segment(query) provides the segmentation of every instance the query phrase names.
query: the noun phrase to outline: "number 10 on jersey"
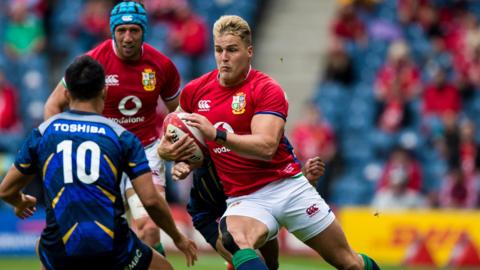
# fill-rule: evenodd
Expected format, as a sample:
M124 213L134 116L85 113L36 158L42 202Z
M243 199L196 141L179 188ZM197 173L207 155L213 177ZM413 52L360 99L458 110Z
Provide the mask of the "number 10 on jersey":
M78 179L82 182L86 184L91 184L98 180L100 172L100 148L96 142L90 141L86 141L81 143L76 150L76 174ZM73 145L73 141L69 140L65 140L57 145L57 153L62 152L63 156L63 169L64 183L66 184L73 183L73 179L72 160L73 156L72 151ZM91 172L87 173L86 163L87 151L91 152L90 153L90 171Z

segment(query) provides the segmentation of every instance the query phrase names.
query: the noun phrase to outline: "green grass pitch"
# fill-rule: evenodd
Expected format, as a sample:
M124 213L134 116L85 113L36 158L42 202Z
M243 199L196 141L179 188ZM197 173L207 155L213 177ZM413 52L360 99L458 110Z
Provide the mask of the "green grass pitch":
M212 253L204 253L200 254L199 259L193 267L188 268L182 255L178 253L169 253L167 258L173 265L174 269L183 270L225 270L226 268L224 261L217 255ZM280 255L280 266L279 270L321 270L334 269L334 268L314 257L297 257ZM40 264L38 259L34 257L0 257L0 269L31 270L36 270L40 269ZM382 270L395 270L406 269L403 267L390 267L382 266ZM423 270L420 268L414 268L417 270Z

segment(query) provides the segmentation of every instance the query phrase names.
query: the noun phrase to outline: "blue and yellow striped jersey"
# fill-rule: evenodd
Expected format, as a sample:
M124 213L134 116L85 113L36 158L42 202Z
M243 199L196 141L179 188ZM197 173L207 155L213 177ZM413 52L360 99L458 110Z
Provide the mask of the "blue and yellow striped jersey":
M123 217L124 209L119 185L123 171L132 179L150 171L143 147L136 137L119 125L98 114L74 111L69 111L56 115L43 123L31 133L19 151L15 161L16 168L25 174L38 174L43 181L47 220L47 225L42 234L42 245L55 247L64 246L66 255L75 256L113 251L120 245L126 245L129 229L127 223Z
M226 200L227 198L225 194L220 180L217 174L216 169L213 163L210 159L206 159L201 167L194 170L193 173L193 184L190 195L190 200L187 209L192 217L194 223L196 223L197 219L203 219L203 215L207 214L211 216L221 217L226 209Z

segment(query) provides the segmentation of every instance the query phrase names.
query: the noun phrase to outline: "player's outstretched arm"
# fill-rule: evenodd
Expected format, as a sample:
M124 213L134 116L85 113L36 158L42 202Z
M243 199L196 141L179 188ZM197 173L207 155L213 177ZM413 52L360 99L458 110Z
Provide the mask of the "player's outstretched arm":
M36 198L32 196L22 193L21 190L33 179L33 175L25 175L20 172L15 166L12 166L3 180L0 184L0 198L6 202L14 206L15 213L18 217L22 219L27 218L33 215L36 210Z
M152 220L171 237L178 249L184 253L187 261L187 266L194 265L194 263L197 259L197 249L196 244L181 233L176 226L167 203L163 197L161 196L153 185L151 173L145 173L132 180L132 184L134 189Z
M44 120L46 120L56 114L61 113L68 104L68 101L64 93L66 90L64 86L62 81L60 81L57 85L53 92L50 95L45 104L44 113Z

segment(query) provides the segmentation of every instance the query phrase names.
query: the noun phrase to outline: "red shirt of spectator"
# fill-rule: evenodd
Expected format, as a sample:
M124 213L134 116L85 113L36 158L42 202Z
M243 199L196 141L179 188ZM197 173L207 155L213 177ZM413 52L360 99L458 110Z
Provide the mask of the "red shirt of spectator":
M458 158L460 162L460 168L465 177L469 178L474 177L478 168L478 157L477 159L478 152L478 148L475 137L475 125L471 120L466 120L461 123L460 128L460 144L458 150Z
M393 171L401 168L406 173L407 181L407 188L412 189L410 190L420 191L422 186L422 173L420 165L417 161L412 158L406 150L402 149L396 149L391 153L390 158L387 162L383 170L380 180L378 184L378 189L386 188L389 184L390 179L389 179Z
M466 208L474 208L476 204L478 197L477 191L474 178L465 175L460 168L454 168L446 177L443 182L440 192L439 200L441 207Z
M206 51L208 42L208 35L207 26L204 20L192 12L192 11L186 2L184 5L181 5L174 10L174 17L170 22L169 42L172 47L179 50L184 54L190 56L197 56L202 54Z
M472 52L473 54L471 58L467 60L467 62L464 67L464 70L461 70L462 74L468 78L468 82L470 83L477 88L480 87L480 46L476 46L478 47Z
M390 46L389 50L387 63L382 67L377 75L375 83L375 93L377 101L384 104L384 109L381 113L379 123L381 129L387 132L394 132L399 128L404 117L405 110L404 105L415 98L419 92L420 88L420 73L417 68L410 59L409 54L409 49L406 43L402 41L396 41Z
M17 106L18 106L17 102L16 90L10 85L3 81L3 74L0 73L0 131L8 131L16 127L19 121L17 114Z
M84 7L80 22L82 30L92 35L97 37L99 39L110 38L109 21L109 14L110 6L107 1L87 1Z
M318 156L326 162L332 160L336 150L334 131L328 123L322 120L318 110L312 105L306 108L308 109L304 117L304 121L296 123L293 129L291 138L297 158L303 163L309 159Z
M346 5L341 7L332 25L332 29L331 30L332 34L338 37L349 40L355 40L361 38L365 35L365 28L363 23L360 19L355 12L353 5Z
M461 108L461 98L458 89L454 86L446 82L445 75L444 71L438 71L435 75L434 83L431 84L426 87L423 96L423 111L424 115L436 115L440 116L446 113L451 112L458 113Z
M417 67L411 62L409 54L409 46L403 41L395 41L389 48L387 63L381 68L377 75L375 82L376 99L383 101L408 101L413 99L418 94L420 85L420 73Z
M375 84L376 84L376 90L377 98L388 101L393 100L411 100L418 92L418 88L420 84L420 74L417 68L413 64L405 63L400 67L388 64L381 68L377 76Z

